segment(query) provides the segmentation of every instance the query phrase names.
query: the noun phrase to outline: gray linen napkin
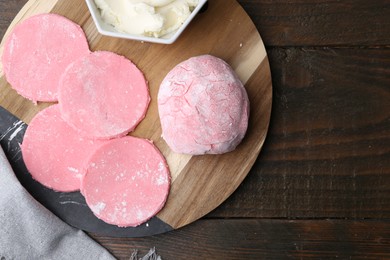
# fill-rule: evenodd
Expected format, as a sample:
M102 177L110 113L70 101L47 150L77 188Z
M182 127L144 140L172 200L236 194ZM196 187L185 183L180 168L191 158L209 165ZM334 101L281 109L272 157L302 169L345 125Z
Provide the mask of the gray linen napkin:
M15 175L1 147L0 148L0 259L4 260L15 259L81 259L85 260L92 259L97 260L116 259L102 247L80 230L71 227L58 218L34 199L21 185Z

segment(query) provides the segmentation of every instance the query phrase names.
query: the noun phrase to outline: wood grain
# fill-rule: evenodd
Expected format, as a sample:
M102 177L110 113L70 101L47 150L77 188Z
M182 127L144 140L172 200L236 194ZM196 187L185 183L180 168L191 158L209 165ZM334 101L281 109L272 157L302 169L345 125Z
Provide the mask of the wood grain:
M233 195L205 219L170 233L141 239L118 239L96 236L92 236L120 259L127 259L135 248L145 254L150 247L155 246L164 259L196 259L283 259L289 258L304 259L389 259L390 172L389 167L390 158L389 119L385 116L389 110L389 102L385 98L390 92L388 80L390 33L390 19L389 0L365 1L298 0L286 1L254 0L238 0L250 16L262 36L268 51L274 89L273 109L268 137L261 152L261 156L255 163L250 173ZM5 8L0 8L0 32L9 26L4 17L12 18L21 9L20 1L0 1ZM282 217L301 218L305 220L273 219ZM346 220L321 220L324 216ZM374 220L352 220L356 218L373 218ZM257 219L265 216L272 219Z
M0 11L1 15L0 16L0 38L3 38L3 34L4 35L6 30L9 26L14 18L21 8L27 1L28 0L16 0L14 1L0 1Z
M228 201L208 216L212 217L253 217L328 218L390 218L390 76L390 49L357 49L335 48L331 49L317 48L273 48L268 51L273 74L274 102L269 139L265 144L262 153L244 182Z
M389 17L390 9L390 5L388 0L378 0L374 1L356 0L333 1L323 0L283 1L263 0L241 0L239 1L253 20L261 34L265 42L266 46L345 46L380 45L385 46L390 44L390 21Z
M81 0L54 0L48 1L30 0L21 11L10 28L20 21L36 13L50 11L64 16L82 26L86 34L92 51L99 50L111 51L128 58L136 64L144 73L149 83L150 94L152 100L145 118L131 135L151 139L161 151L167 160L172 176L170 193L164 209L156 216L172 227L177 228L184 226L198 219L217 207L234 191L246 176L257 157L264 142L268 128L271 113L272 87L270 70L265 48L255 26L242 8L234 1L213 1L208 4L208 10L197 17L173 45L163 45L131 41L103 36L98 34L89 13L85 2ZM224 155L192 156L177 154L170 150L161 137L161 130L156 103L159 85L165 75L178 63L193 56L207 53L220 57L229 63L236 72L248 91L251 108L250 125L244 141L235 151ZM28 123L35 114L50 104L41 104L37 106L20 96L10 88L3 76L0 81L1 94L0 101L1 105L22 120ZM208 33L203 29L208 27Z
M267 47L274 46L386 46L390 45L390 23L389 19L390 7L388 0L367 1L363 0L332 1L326 0L280 1L264 0L237 0L249 15L259 31ZM0 38L4 35L6 29L16 14L27 0L16 0L14 1L0 1L0 10L2 10L2 16L0 16Z
M337 220L306 220L302 221L292 220L267 220L245 219L226 219L224 220L202 220L176 231L148 238L134 239L116 239L91 235L96 240L112 252L120 259L128 259L133 250L138 249L143 256L152 247L156 247L158 253L165 259L227 259L301 259L390 259L390 221L359 221Z

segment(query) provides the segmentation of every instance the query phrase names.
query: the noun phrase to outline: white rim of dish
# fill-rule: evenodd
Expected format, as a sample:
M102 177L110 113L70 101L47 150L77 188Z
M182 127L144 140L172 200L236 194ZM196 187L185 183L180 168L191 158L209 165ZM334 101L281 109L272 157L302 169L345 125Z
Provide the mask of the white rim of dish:
M160 38L154 37L149 37L147 36L122 33L115 30L114 27L106 23L102 20L100 16L100 12L94 2L94 0L85 0L87 4L90 13L97 29L100 34L112 37L128 39L146 42L166 44L171 44L176 41L181 34L190 23L200 10L207 1L208 0L200 0L199 3L186 20L180 27L179 29L165 37L164 36ZM103 25L110 28L110 30L104 29Z

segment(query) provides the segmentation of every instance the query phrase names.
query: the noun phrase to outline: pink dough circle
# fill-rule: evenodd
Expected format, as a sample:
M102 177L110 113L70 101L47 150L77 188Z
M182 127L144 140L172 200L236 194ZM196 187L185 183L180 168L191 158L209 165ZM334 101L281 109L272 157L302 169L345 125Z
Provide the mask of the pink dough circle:
M64 17L54 14L40 14L27 19L16 26L10 34L5 42L2 58L3 69L6 79L19 94L33 101L57 101L58 89L58 82L64 70L72 61L89 52L88 42L83 31L80 26Z
M88 159L95 150L108 141L94 140L86 139L82 137L62 120L58 105L53 105L41 111L33 118L26 131L23 142L21 146L22 155L26 166L33 178L43 185L57 191L68 192L80 190L81 180L85 173Z
M209 55L193 57L179 64L170 71L161 83L158 95L158 107L162 130L162 136L169 146L174 152L194 155L207 154L220 154L234 150L244 137L248 126L249 110L249 102L246 90L236 74L226 62L219 58Z
M102 51L91 53L82 57L74 62L67 68L60 81L59 88L59 102L62 115L65 121L80 132L81 134L90 138L105 139L123 136L134 129L137 125L145 116L150 100L147 83L142 72L129 60L112 52Z
M168 167L164 158L158 149L149 140L127 136L125 137L111 140L96 151L89 160L87 172L82 182L81 192L85 197L88 205L96 216L107 223L122 227L137 226L145 222L159 212L163 207L165 203L169 192L170 182L170 175Z

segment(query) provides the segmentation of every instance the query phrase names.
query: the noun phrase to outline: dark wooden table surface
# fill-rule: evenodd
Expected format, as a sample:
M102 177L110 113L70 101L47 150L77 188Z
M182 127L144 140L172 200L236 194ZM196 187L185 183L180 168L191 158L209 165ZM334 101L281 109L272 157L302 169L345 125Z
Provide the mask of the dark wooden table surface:
M272 72L274 92L273 108L269 132L265 145L255 165L240 187L226 202L202 219L177 231L151 237L126 239L105 237L94 234L89 234L119 259L128 259L135 248L144 254L153 246L164 259L282 259L289 258L390 259L390 0L347 0L343 1L317 0L238 0L257 27L266 45ZM0 39L12 20L27 0L0 1Z

